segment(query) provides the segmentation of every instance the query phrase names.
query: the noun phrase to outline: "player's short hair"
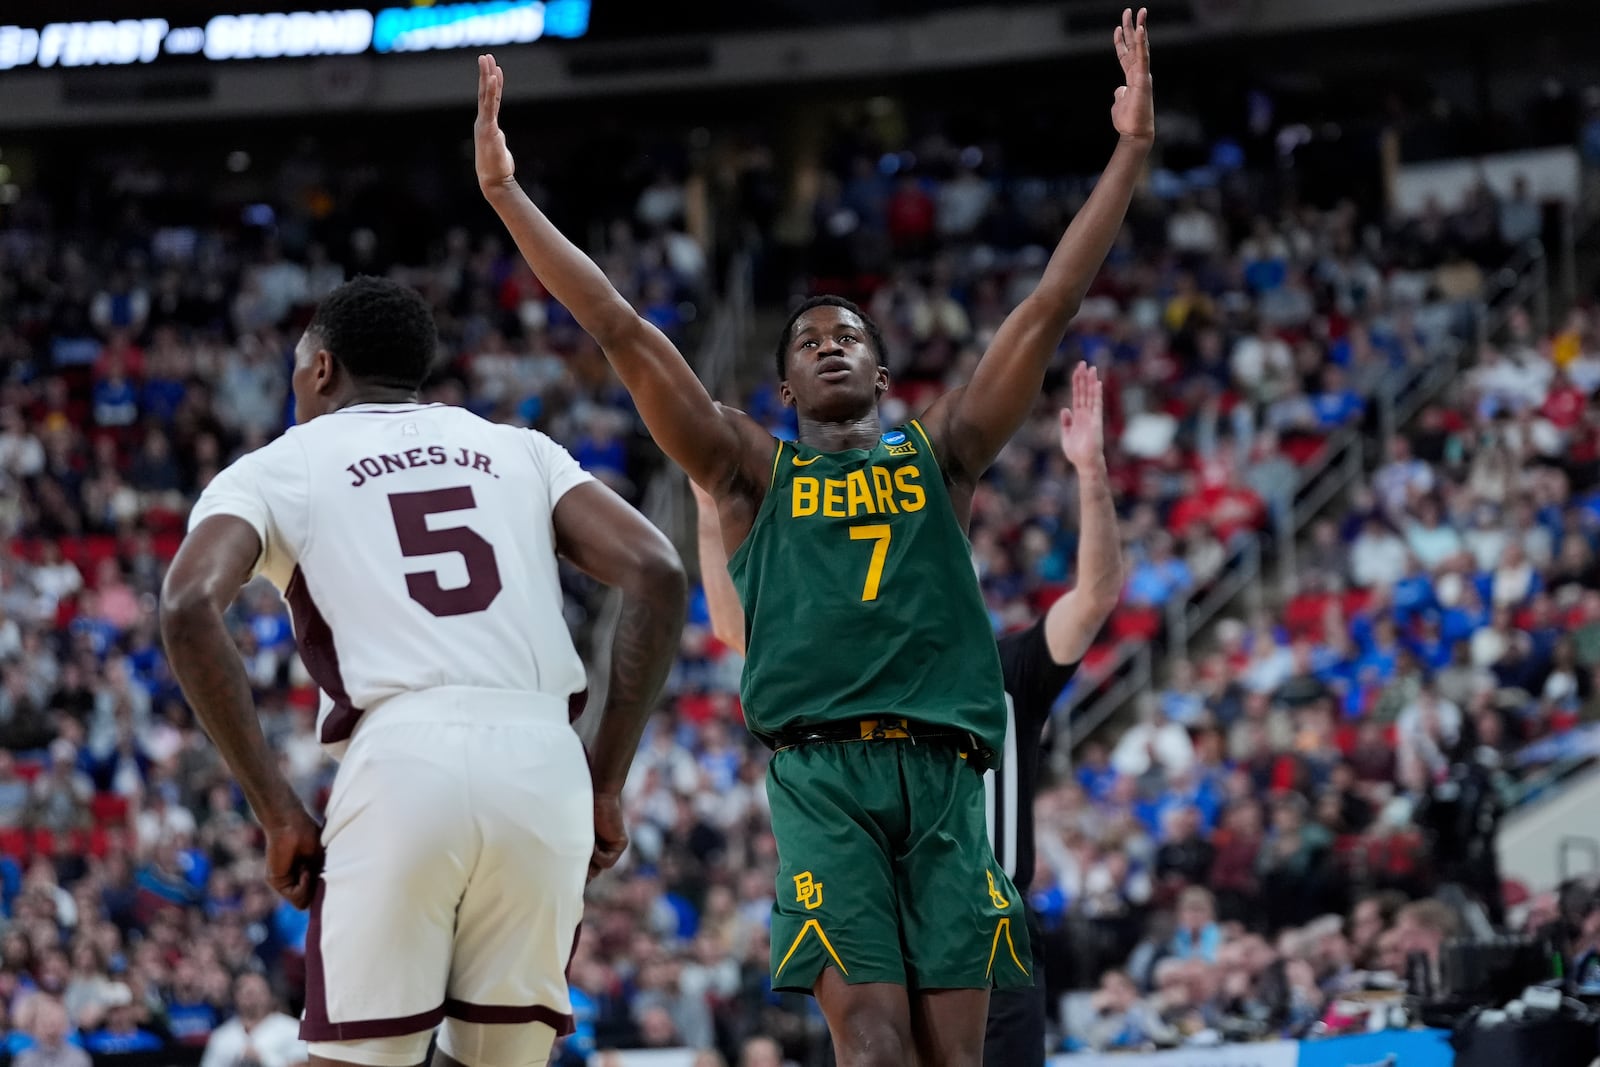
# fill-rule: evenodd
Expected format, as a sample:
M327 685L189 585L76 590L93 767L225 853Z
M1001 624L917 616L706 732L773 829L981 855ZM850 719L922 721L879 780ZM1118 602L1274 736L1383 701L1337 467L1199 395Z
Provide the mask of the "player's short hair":
M886 350L880 328L870 315L849 299L834 295L822 295L809 298L800 304L791 314L782 329L775 353L776 370L780 381L787 377L787 352L796 323L803 314L818 307L836 307L856 315L861 319L870 344L880 366L887 366Z
M362 274L339 286L322 300L307 328L352 377L364 383L413 390L420 388L433 365L438 343L436 326L429 306L416 290L391 280Z

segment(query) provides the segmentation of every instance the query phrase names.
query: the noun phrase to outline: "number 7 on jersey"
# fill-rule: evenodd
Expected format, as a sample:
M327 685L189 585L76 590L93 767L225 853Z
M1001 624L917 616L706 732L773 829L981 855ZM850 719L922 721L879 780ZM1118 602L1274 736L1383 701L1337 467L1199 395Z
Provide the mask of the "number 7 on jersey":
M850 527L850 537L852 541L869 540L874 542L861 599L864 603L877 599L892 533L891 527L886 524L872 524Z

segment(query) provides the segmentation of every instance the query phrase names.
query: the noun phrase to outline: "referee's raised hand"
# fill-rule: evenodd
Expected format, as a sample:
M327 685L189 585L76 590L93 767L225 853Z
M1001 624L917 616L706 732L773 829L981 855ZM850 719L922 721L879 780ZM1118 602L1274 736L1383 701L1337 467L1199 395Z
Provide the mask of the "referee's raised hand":
M1060 411L1061 447L1064 455L1073 466L1081 470L1086 466L1099 466L1104 464L1103 388L1097 369L1081 362L1074 370L1071 383L1072 391L1070 406Z

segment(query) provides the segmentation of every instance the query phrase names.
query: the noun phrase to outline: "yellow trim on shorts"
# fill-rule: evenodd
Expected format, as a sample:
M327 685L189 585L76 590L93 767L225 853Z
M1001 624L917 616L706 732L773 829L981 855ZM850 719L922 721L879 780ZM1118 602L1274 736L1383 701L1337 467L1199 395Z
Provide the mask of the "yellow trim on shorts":
M773 975L774 980L780 975L808 932L814 929L825 950L842 973L847 976L849 972L843 964L817 920L813 918L806 920L796 938L789 948Z
M1011 957L1018 968L1025 976L1031 977L1030 971L1021 963L1015 951L1014 943L1011 934L1010 917L1002 917L997 924L986 973L986 979L991 976L996 955L1002 931L1004 932L1006 940Z
M779 464L784 445L784 443L780 438L777 443L778 445L775 455L772 472L769 481L769 491L776 485L776 475L779 468Z

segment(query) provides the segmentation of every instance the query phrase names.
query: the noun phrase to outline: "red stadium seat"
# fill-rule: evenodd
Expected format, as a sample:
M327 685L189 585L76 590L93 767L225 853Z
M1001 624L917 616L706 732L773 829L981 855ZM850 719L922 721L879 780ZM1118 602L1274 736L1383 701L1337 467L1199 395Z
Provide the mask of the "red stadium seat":
M1084 657L1082 663L1082 672L1089 677L1097 677L1105 671L1118 650L1119 645L1111 642L1102 642L1091 647Z
M0 853L18 860L26 859L28 852L28 836L27 831L19 829L0 830Z
M1320 636L1327 608L1335 600L1331 595L1323 593L1303 593L1294 597L1285 608L1283 618L1284 623L1293 637Z
M105 827L126 824L129 807L127 798L119 794L102 792L95 795L90 806L91 814L97 826Z
M1119 642L1126 641L1151 641L1160 634L1162 627L1162 619L1160 611L1154 608L1125 606L1117 609L1110 621L1110 632L1113 638Z
M1322 452L1326 443L1324 438L1305 435L1289 435L1280 442L1282 451L1297 467L1311 464Z

